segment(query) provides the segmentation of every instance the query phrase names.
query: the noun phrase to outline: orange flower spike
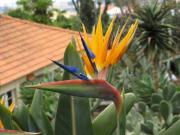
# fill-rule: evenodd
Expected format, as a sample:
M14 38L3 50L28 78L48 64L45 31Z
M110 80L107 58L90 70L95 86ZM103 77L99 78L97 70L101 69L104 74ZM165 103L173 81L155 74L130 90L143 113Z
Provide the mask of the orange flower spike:
M138 25L137 21L137 19L135 23L136 24L132 24L128 32L125 37L121 40L114 53L114 55L112 59L113 59L111 62L111 64L113 64L117 63L119 59L123 56L129 45L133 38L135 32L137 28L137 23Z
M83 54L83 50L84 51L82 47L78 37L77 36L75 37L79 50L81 54Z
M89 78L91 75L91 77L94 76L94 72L95 73L93 68L90 62L89 61L88 57L86 56L88 55L83 54L83 60L85 64L85 70Z
M104 40L102 46L102 52L100 56L100 61L101 59L100 65L101 63L100 67L103 68L105 67L105 61L107 56L108 48L108 44L110 39L114 24L116 18L114 17L111 22L105 35Z
M120 54L124 55L122 53L124 48L125 48L129 39L130 35L132 31L132 25L130 29L124 38L122 39L118 45L117 47L116 45L116 48L113 53L112 57L111 64L115 64L116 60L117 61L116 57L117 58L119 54Z
M88 36L86 29L84 25L85 24L82 24L83 30L83 32L84 38L89 48L92 50L92 48L91 48Z
M98 41L97 43L98 39L97 41L96 29L94 25L92 32L92 36L91 40L90 45L92 49L92 51L95 55L94 61L96 62L97 58L97 55L99 51L98 50Z
M124 24L119 33L118 35L117 33L117 35L113 42L112 47L106 60L106 63L105 64L107 68L109 66L111 62L115 51L119 41L126 26L128 21L128 18L125 24Z
M103 44L102 46L103 42L103 34L102 23L101 19L102 17L101 16L103 15L100 14L97 26L96 31L96 35L97 45L96 50L97 48L96 52L95 56L96 55L95 61L97 65L98 70L102 69L101 68L100 66L101 62L101 55L103 48Z
M83 49L78 38L79 37L76 37L76 41L78 46L83 60L85 64L84 68L85 72L89 75L93 75L94 73L93 66L92 68L91 64L88 59L87 55L85 54Z
M81 38L83 44L81 45L87 44L90 50L88 53L88 49L87 50L85 46L85 51L83 51L82 56L83 59L85 64L85 70L87 75L93 77L92 75L94 75L108 67L113 64L117 63L118 61L123 55L128 48L129 45L133 38L133 36L137 28L138 23L137 19L136 21L130 28L125 37L121 39L123 32L126 26L129 19L130 18L128 18L123 26L120 31L118 31L112 45L109 45L109 40L110 40L113 29L114 23L116 18L114 17L111 22L106 32L105 36L103 36L103 32L101 18L102 15L100 14L97 25L97 27L94 26L93 28L92 35L90 39L88 39L88 35L86 31L84 24L83 27L85 41L82 39ZM92 59L89 54L91 51L94 55L94 57Z
M137 23L136 25L135 23L134 28L135 26L134 31L130 37L127 43L127 44L124 49L121 50L123 51L121 51L116 59L116 64L118 60L122 58L123 54L125 53L128 48L129 45L133 38L138 25Z

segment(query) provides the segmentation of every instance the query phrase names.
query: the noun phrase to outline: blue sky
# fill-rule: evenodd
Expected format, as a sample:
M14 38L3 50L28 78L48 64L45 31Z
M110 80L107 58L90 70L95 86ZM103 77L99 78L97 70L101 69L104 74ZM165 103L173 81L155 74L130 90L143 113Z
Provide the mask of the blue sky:
M16 1L17 0L0 0L0 6L10 6L11 7L15 5ZM52 0L55 1L59 2L62 1L71 1L69 0Z

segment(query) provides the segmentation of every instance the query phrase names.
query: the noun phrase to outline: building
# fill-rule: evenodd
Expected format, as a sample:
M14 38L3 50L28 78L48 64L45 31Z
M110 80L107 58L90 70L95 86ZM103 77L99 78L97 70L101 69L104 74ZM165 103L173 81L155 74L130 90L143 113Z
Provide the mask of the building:
M58 67L53 64L48 58L55 60L62 60L64 51L71 39L73 35L78 33L73 31L44 25L32 22L14 18L4 15L0 15L0 95L5 95L6 101L12 102L12 100L15 100L18 95L18 91L21 84L31 78L38 76L42 74L44 69L48 69L49 72L53 71Z

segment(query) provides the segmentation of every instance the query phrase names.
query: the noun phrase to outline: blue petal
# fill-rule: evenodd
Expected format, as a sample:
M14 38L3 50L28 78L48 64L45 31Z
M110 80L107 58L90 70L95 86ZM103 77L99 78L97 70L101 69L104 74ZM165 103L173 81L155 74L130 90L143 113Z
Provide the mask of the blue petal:
M87 55L90 62L93 68L96 73L98 72L95 62L92 61L93 58L95 58L95 56L93 52L89 49L81 35L81 33L79 32L83 46Z
M80 33L79 32L83 46L87 54L90 59L94 59L95 58L95 54L89 49L85 41L82 37Z
M71 66L64 65L66 68L73 72L79 72L80 71L79 68Z
M80 71L79 70L77 67L64 65L56 61L51 60L55 63L55 64L59 66L65 70L69 71L70 72L76 73Z
M79 76L80 76L82 80L89 80L89 78L85 75L82 73L80 73Z
M72 74L78 78L84 80L89 80L87 76L81 73L79 75L78 71L79 73L79 69L76 67L64 65L56 61L52 60L51 61L60 67Z

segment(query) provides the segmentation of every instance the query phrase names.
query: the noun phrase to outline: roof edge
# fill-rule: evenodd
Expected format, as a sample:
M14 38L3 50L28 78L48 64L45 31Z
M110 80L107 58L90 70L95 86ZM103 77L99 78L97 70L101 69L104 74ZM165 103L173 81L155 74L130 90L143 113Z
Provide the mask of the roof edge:
M57 27L45 24L34 22L32 21L19 18L16 18L8 15L2 14L0 14L0 18L3 17L3 18L17 20L15 21L21 22L32 25L44 28L52 29L55 30L59 31L63 32L61 31L67 32L73 34L78 34L78 31L74 31L72 30L59 27Z

